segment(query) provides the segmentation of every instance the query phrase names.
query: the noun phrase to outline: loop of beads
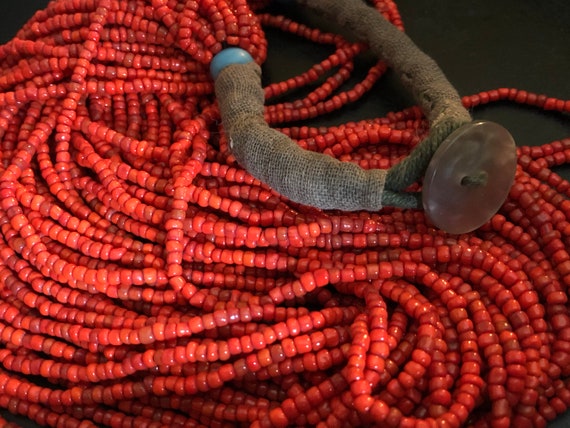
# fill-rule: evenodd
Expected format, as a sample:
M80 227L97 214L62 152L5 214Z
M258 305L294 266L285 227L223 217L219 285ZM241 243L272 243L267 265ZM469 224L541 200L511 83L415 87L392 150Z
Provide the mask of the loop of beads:
M478 231L460 236L446 235L430 226L421 211L387 209L377 213L322 212L286 201L236 165L221 127L208 68L213 57L225 46L242 47L260 64L265 60L267 44L261 25L270 26L334 47L334 53L299 76L266 86L266 119L304 147L368 168L390 168L428 134L427 123L415 107L380 118L325 128L285 124L326 114L360 98L387 69L381 62L372 66L361 82L346 89L355 57L366 47L285 19L260 13L266 3L241 0L57 0L35 15L0 52L0 407L46 426L226 427L313 426L544 426L570 406L570 318L567 293L570 282L570 184L551 169L570 161L570 139L519 149L516 181L501 211ZM463 98L466 108L506 100L546 110L570 113L570 102L504 87ZM401 28L399 13L392 0L372 1L376 10ZM312 90L298 101L279 102L277 96L307 85Z

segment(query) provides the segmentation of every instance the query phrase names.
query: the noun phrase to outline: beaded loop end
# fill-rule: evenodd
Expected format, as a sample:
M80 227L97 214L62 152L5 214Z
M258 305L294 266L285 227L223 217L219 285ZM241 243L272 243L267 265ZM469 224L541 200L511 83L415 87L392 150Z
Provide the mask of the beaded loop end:
M240 48L234 47L230 47L222 50L214 56L210 65L210 73L215 81L222 69L230 65L235 64L246 64L254 61L251 55L245 50Z
M427 216L437 227L450 233L457 234L471 232L484 224L497 212L504 202L513 183L517 164L516 147L513 137L505 128L495 123L486 121L478 121L463 125L445 139L432 158L425 174L422 195L422 203Z

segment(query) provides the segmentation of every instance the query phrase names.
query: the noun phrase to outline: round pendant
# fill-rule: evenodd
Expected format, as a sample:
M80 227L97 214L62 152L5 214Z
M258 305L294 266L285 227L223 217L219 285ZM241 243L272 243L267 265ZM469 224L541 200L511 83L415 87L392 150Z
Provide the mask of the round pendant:
M515 143L512 136L504 127L490 121L477 121L462 126L447 137L442 143L431 160L425 174L422 193L423 206L427 216L437 227L449 233L456 234L466 233L474 230L486 223L499 209L504 202L513 183L517 163Z

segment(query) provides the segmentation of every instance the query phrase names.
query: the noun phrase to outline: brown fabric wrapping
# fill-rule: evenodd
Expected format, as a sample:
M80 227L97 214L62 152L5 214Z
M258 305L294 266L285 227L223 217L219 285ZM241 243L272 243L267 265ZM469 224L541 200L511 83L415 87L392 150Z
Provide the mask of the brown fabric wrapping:
M328 19L335 20L361 40L367 42L374 53L385 60L395 71L404 85L409 89L429 120L431 128L429 137L415 148L408 157L389 170L364 170L354 164L339 161L328 156L304 150L282 133L270 128L264 121L264 97L261 85L259 66L253 63L242 65L234 64L223 69L216 80L216 91L224 127L231 141L232 151L240 164L253 175L293 201L323 209L358 210L379 210L384 203L391 206L418 208L420 203L418 195L400 192L423 176L431 158L443 140L458 127L472 119L462 105L460 97L434 61L415 46L410 39L375 10L359 0L296 0L301 4L316 10Z
M264 120L264 96L260 79L261 72L258 64L250 63L245 65L235 64L222 69L216 81L216 92L225 131L230 139L232 152L240 164L254 176L293 201L323 209L337 209L349 211L360 210L381 210L386 170L365 170L354 164L339 161L329 156L305 150L301 148L287 136L269 127Z

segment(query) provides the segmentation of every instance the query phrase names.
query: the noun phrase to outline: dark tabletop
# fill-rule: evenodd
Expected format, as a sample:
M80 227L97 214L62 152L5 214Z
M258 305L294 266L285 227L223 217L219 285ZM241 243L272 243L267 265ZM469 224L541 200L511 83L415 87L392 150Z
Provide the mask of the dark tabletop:
M501 87L512 87L563 99L570 99L570 2L565 0L398 0L398 5L408 34L418 46L435 59L461 95L469 95ZM570 136L570 122L568 114L546 113L530 108L501 103L474 109L473 118L493 120L508 128L519 145L538 145ZM414 102L389 73L364 99L338 113L319 119L318 124L331 125L350 121L384 116L388 111L397 111L410 105ZM297 38L284 36L269 30L269 56L264 68L264 80L277 81L299 74L323 55L312 44L299 42ZM48 0L27 0L5 1L0 5L0 43L6 42L35 11L47 5ZM283 8L279 9L291 17L311 21L302 8ZM570 412L550 425L557 428L570 427ZM13 417L0 410L5 418L19 422L24 427L33 427L37 425ZM561 167L558 171L568 178L570 169Z

